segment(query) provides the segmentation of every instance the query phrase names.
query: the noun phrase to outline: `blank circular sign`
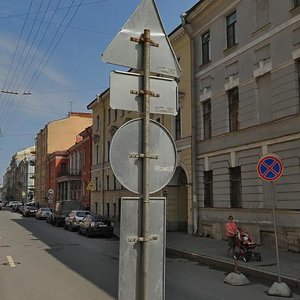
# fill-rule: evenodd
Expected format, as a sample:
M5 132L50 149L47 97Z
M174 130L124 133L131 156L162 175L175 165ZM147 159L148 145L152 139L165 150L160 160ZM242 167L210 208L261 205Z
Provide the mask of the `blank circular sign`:
M115 134L112 140L110 148L110 163L114 174L122 186L135 193L139 194L143 194L143 158L140 157L143 152L143 136L142 119L134 119L121 126ZM158 122L150 120L149 137L149 154L150 158L149 167L149 193L152 194L162 189L172 178L176 169L177 153L175 144L169 132Z

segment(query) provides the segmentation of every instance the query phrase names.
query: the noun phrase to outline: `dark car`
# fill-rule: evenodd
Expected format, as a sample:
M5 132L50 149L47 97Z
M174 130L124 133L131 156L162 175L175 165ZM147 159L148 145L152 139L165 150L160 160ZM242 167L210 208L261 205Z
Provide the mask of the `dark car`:
M97 216L87 215L80 223L79 228L78 230L79 234L84 234L88 237L99 235L97 236L112 236L113 234L113 224L111 220L110 220L105 216Z
M22 209L22 213L24 217L35 216L36 213L38 209L36 206L31 205L29 206L24 206L23 211Z

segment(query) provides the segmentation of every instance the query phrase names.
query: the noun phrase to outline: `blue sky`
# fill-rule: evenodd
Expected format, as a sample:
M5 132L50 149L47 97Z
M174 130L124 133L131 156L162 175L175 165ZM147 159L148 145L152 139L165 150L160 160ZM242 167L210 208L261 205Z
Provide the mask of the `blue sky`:
M1 0L0 5L0 87L6 91L18 91L18 95L0 93L0 183L12 156L18 151L33 145L36 135L49 121L65 117L69 111L87 111L86 106L94 99L96 94L100 93L108 87L109 72L114 69L121 70L119 66L113 66L102 62L100 56L114 37L137 7L141 1L137 0ZM192 7L198 0L157 0L156 3L167 34L180 24L180 14ZM24 96L23 93L29 91L31 95Z

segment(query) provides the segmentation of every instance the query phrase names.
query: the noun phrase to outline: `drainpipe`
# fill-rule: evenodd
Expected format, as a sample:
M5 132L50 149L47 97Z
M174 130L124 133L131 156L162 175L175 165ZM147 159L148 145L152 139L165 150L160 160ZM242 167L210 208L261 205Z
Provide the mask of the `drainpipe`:
M200 221L199 214L199 210L197 198L197 192L196 185L197 187L196 176L196 118L196 102L194 98L195 93L194 88L194 48L193 29L191 25L186 21L187 14L185 13L180 16L181 18L181 23L185 32L186 32L190 39L190 54L191 62L190 66L191 86L191 125L192 129L191 136L191 143L192 151L191 149L192 169L192 191L193 213L193 234L195 235L199 234L199 225Z

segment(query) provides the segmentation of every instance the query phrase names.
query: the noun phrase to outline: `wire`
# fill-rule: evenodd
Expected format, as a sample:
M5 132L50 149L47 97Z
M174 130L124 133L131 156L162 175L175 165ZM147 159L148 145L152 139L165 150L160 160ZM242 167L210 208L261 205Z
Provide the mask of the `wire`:
M46 60L46 61L40 71L37 74L37 71L40 67L50 48L50 45L48 48L40 63L37 68L37 69L32 77L29 81L29 86L28 90L32 90L33 87L39 78L41 74L46 66L57 47L69 26L76 14L83 1L84 0L80 0L80 1L76 8L67 25L60 36L50 54ZM22 105L25 100L26 99L21 99L21 100L16 109L13 115L17 115L17 114L20 110ZM62 25L68 14L75 0L73 0L71 5L67 11L65 15L61 24ZM60 25L54 36L55 38L61 27ZM14 118L11 118L8 126L10 126ZM54 40L54 38L53 38L50 44L51 45Z
M16 79L15 80L15 76L18 70L26 48L30 38L33 31L34 26L35 26L38 15L42 6L44 0L42 0L35 18L34 22L33 22L28 35L22 51L16 66L12 76L11 75L9 86L8 84L8 89L14 91L16 84L20 75L21 69L19 72ZM0 114L0 121L3 113L5 116L5 108L9 106L9 105L8 101L6 107L3 108L2 114ZM27 51L27 55L23 63L23 66L26 61L28 56L28 54L31 49L32 45L29 50L29 51ZM16 81L14 82L16 83L12 84L14 80Z
M27 22L30 11L32 6L33 0L31 0L31 1L26 17L22 27L21 33L20 33L16 48L14 52L14 54L10 64L9 70L7 75L5 79L4 85L3 86L3 90L5 89L6 83L10 73L13 62L15 58L16 52L17 54L18 49L21 39L22 36L24 31L25 26Z

